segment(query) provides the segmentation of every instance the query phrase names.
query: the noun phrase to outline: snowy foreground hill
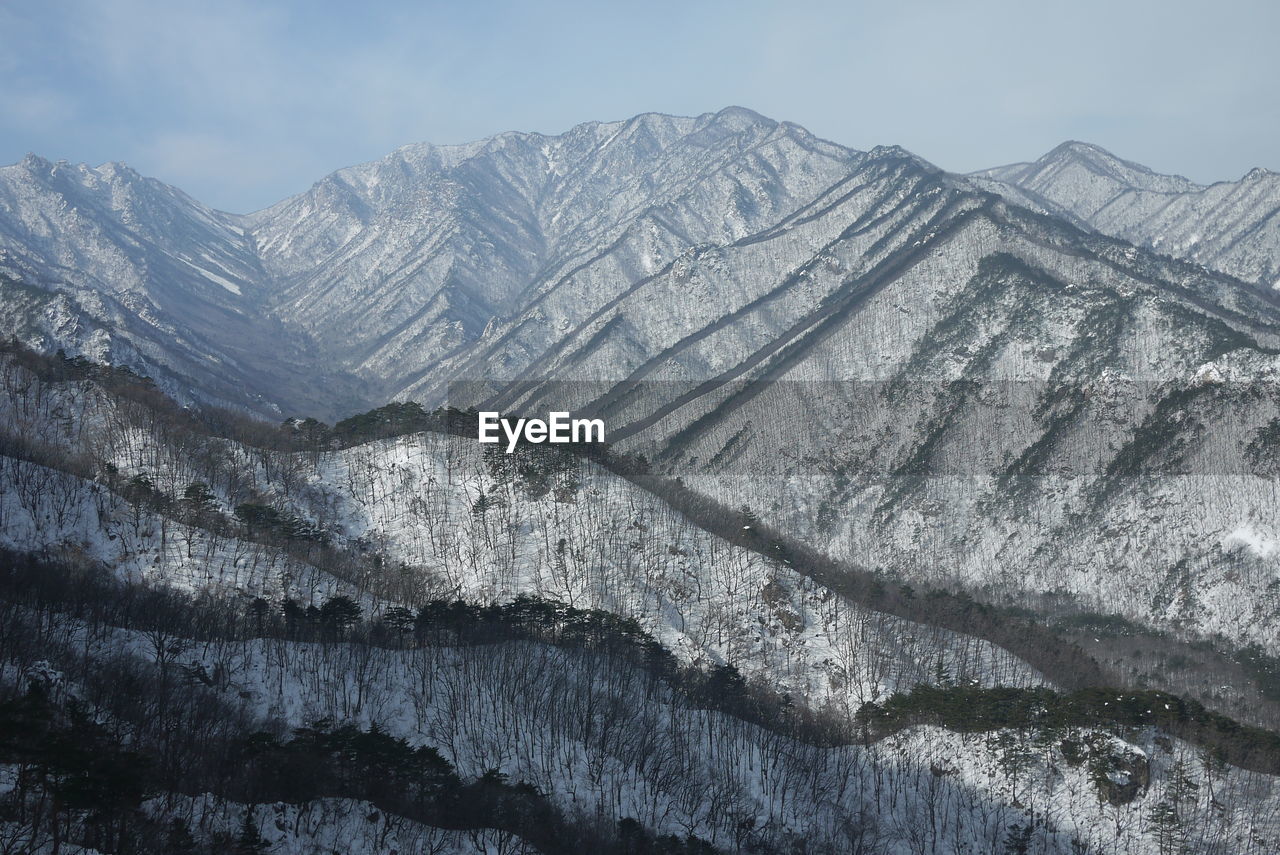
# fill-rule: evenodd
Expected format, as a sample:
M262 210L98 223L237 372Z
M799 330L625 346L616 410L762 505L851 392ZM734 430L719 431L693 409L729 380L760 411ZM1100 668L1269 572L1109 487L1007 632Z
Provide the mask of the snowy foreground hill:
M529 457L522 472L463 437L423 432L328 449L279 447L297 433L230 423L226 439L127 374L15 350L3 362L0 536L5 546L5 732L46 732L62 746L86 743L115 761L108 769L6 744L6 840L26 851L46 851L59 834L102 851L172 851L252 844L267 852L755 851L760 852L1160 852L1174 838L1209 852L1269 852L1280 837L1280 748L1259 741L1246 751L1161 717L1177 697L1112 689L1097 697L1097 720L1052 719L1053 688L1074 688L1072 674L1045 674L987 640L866 608L782 561L708 533L643 488L596 464ZM888 720L922 684L998 710L1029 692L1031 719L1017 728L979 717L962 726L924 711ZM102 786L127 799L129 763L149 763L127 820L103 806L80 811L43 800L48 773L83 783L88 806ZM1109 719L1108 704L1150 706L1129 726ZM404 766L429 768L431 784L399 785Z
M29 158L0 172L0 813L0 852L282 852L1270 853L1280 849L1280 394L1280 187L1265 169L1208 188L1069 142L1039 160L960 177L893 146L856 152L737 107L693 118L649 114L548 135L511 133L460 146L413 145L323 178L307 192L246 216L216 211L119 163L93 167ZM477 444L470 407L533 416L559 408L604 419L609 447L495 449Z

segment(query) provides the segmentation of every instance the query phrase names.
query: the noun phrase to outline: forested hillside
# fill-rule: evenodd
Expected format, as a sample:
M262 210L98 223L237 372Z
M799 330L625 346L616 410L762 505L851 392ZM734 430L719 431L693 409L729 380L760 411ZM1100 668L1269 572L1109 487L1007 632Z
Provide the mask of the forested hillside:
M255 851L614 852L1166 852L1181 844L1205 852L1270 852L1280 838L1280 744L1270 732L1243 727L1188 698L1106 683L1125 675L1053 634L1020 655L994 628L1018 624L956 593L846 575L744 512L706 502L604 448L494 455L450 432L469 417L397 405L333 426L293 419L276 428L222 411L181 409L131 373L10 346L1 366L3 574L3 835L10 849L91 847L103 852Z

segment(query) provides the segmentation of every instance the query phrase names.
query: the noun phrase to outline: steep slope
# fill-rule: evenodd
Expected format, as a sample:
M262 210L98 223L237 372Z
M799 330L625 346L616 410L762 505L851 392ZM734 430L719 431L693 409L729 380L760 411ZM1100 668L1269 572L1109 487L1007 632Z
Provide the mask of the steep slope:
M465 351L495 322L534 311L542 291L584 263L608 259L606 298L695 245L726 243L774 224L844 177L865 156L738 107L693 118L646 114L624 122L582 124L559 136L511 133L461 146L410 145L381 160L335 172L305 193L245 218L211 211L176 190L114 163L95 168L29 159L0 171L0 269L13 287L51 292L23 310L6 312L6 327L32 343L135 366L181 397L275 411L345 414L381 402L433 373L441 360ZM564 323L580 321L597 303L585 298ZM531 348L546 348L561 330L549 328Z
M975 173L975 178L992 179L1066 210L1099 231L1251 281L1280 288L1280 175L1265 169L1254 169L1238 181L1201 186L1178 176L1162 175L1140 165L1121 160L1097 146L1068 141L1035 162L999 167Z
M232 402L268 413L313 402L317 396L306 392L312 378L325 382L333 398L342 399L343 389L303 338L292 334L262 311L265 278L254 248L234 217L210 210L171 186L141 176L122 164L110 163L97 167L48 162L32 154L16 165L0 168L0 282L5 291L8 330L46 348L59 347L100 360L132 366L155 377L180 398L218 403ZM15 307L20 291L26 306Z
M422 819L465 829L478 814L500 829L467 836L477 843L491 835L504 852L527 852L513 828L534 839L545 852L762 852L864 853L999 852L1020 839L1042 853L1157 854L1174 839L1197 851L1259 855L1272 850L1280 832L1276 776L1224 764L1187 743L1150 729L1037 726L1020 729L981 727L969 734L918 724L867 743L822 746L690 703L670 683L609 648L520 642L456 643L430 635L392 646L374 644L372 633L318 643L270 635L188 635L165 626L158 630L79 618L48 602L23 608L1 600L24 643L7 654L0 695L13 710L17 675L32 680L37 703L92 709L107 731L127 735L132 752L168 751L159 778L172 786L215 787L225 793L156 793L144 813L167 825L178 818L216 852L218 836L250 824L275 852L306 852L325 839L351 852L382 851L395 844L439 847L428 851L472 851ZM245 779L257 774L259 792L368 792L373 804L348 796L253 804ZM413 751L431 751L439 784L407 777L395 761ZM452 793L446 814L397 795L397 785ZM248 621L229 612L210 622L204 606L188 606L204 626L247 627ZM150 687L155 704L142 711L122 685ZM197 741L165 736L195 724L201 729ZM175 661L157 660L157 638L176 654ZM200 754L202 746L224 747L230 756ZM638 844L668 834L669 848ZM79 820L90 829L111 811ZM312 776L283 777L302 768Z
M1148 253L1000 201L896 152L869 161L856 191L730 246L695 249L596 312L505 388L492 383L504 361L498 348L464 369L489 383L453 386L453 401L519 412L577 409L604 417L612 440L728 503L749 505L767 519L852 561L911 579L964 580L1025 602L1054 592L1084 608L1123 614L1150 624L1273 644L1276 629L1268 547L1280 527L1270 476L1259 470L1278 405L1271 381L1280 334L1280 310L1271 292Z
M923 225L945 199L941 194L947 180L934 168L898 148L882 148L857 156L840 179L820 188L814 196L785 217L758 230L664 256L666 262L640 278L623 276L616 252L602 254L548 282L521 312L494 324L473 347L444 363L435 375L405 389L402 394L428 398L448 391L447 384L481 380L499 389L502 381L623 379L649 360L663 359L665 350L687 335L736 338L746 333L755 341L775 340L784 333L797 315L811 309L822 294L803 285L802 271L825 262L824 247L847 234L870 248L887 231L905 232ZM741 345L682 366L683 373L669 378L701 377L733 364L743 355ZM455 402L463 404L479 390L455 388Z
M208 212L175 192L123 172L26 163L9 171L15 267L23 267L5 316L50 347L64 335L90 344L135 328L172 305L174 344L134 335L134 350L174 369L158 378L165 388L186 382L197 397L244 402L265 382L282 390L278 405L328 413L351 399L404 397L533 413L561 407L601 414L612 442L733 506L745 505L799 537L882 575L983 586L989 598L1122 613L1153 627L1274 644L1273 542L1280 541L1272 494L1276 407L1269 383L1280 338L1276 297L1269 291L1102 236L1084 224L1104 215L1119 192L1184 199L1208 191L1075 144L1037 165L1004 168L978 180L949 176L897 147L853 153L742 109L690 118L644 115L626 122L582 125L558 137L511 133L462 147L411 146L377 162L337 172L306 193L244 219ZM78 260L104 282L47 299L38 278L56 255ZM237 336L261 323L285 330L283 358L253 343L273 374L231 354ZM205 257L241 294L177 264ZM330 365L361 378L358 397L331 376ZM209 342L184 337L193 312L208 328ZM1076 200L1076 209L1048 197L1055 185ZM292 362L291 341L309 352Z
M1040 677L1013 656L974 639L867 611L771 562L700 531L644 493L595 467L553 472L554 489L540 491L490 465L472 441L446 436L413 436L340 450L285 453L192 433L178 410L153 399L136 379L113 392L110 373L74 362L63 376L58 362L19 353L1 363L0 539L26 551L69 561L84 575L71 584L14 584L4 605L8 635L0 685L6 703L16 703L27 679L45 685L38 697L91 698L95 712L141 751L189 728L166 725L200 710L202 744L232 729L227 751L262 745L264 735L335 719L437 748L468 782L498 773L531 783L568 817L585 825L633 817L655 833L696 834L723 848L746 836L768 853L805 837L817 851L843 852L846 833L889 851L923 822L932 773L926 753L822 748L697 705L622 655L520 644L453 649L424 637L409 650L238 637L234 626L288 625L289 599L322 616L335 594L348 594L389 622L389 605L460 596L472 603L506 603L529 594L630 617L671 647L675 662L707 669L734 664L756 685L792 692L785 708L810 704L848 726L862 704L931 680L960 681L969 686L1038 685ZM963 786L942 798L965 816L936 825L939 839L975 842L999 836L1024 813L1004 796ZM344 582L316 566L327 552L299 540L270 542L242 510L246 504L302 513L335 547ZM166 797L151 809L160 818L182 817L203 835L245 815L230 790L196 805ZM280 821L259 829L272 840L338 834L359 801L316 810L311 828L295 826L295 809L260 806ZM138 693L113 694L116 685L146 685L158 712L136 718ZM163 778L219 760L202 754L177 764L170 744ZM1072 835L1041 820L1034 834L1065 853ZM141 593L102 582L84 590L96 566L141 587ZM93 478L40 468L29 459L42 456ZM438 833L411 825L385 831L434 839ZM49 597L84 597L78 606L53 607ZM173 588L201 595L193 600L163 598ZM112 621L136 621L140 629L117 630Z
M488 606L528 594L627 617L687 665L716 675L721 667L847 724L867 703L924 683L955 692L1043 683L1026 663L982 640L866 609L787 563L705 532L646 492L599 467L483 453L471 439L421 434L339 448L322 441L295 450L221 437L132 379L113 392L106 369L18 355L0 365L0 536L6 545L201 594L168 625L111 623L127 606L34 607L25 587L7 595L0 701L16 702L33 676L60 686L134 748L162 747L170 776L182 734L226 736L229 753L344 721L441 751L469 784L511 788L610 834L628 816L648 833L697 834L723 849L898 852L997 851L1025 841L1046 852L1161 852L1172 839L1203 851L1271 852L1277 835L1274 777L1231 767L1149 725L1038 723L1022 730L969 721L977 736L920 724L831 748L691 700L671 676L641 667L601 642L567 650L538 642L464 644L464 632L417 618L397 629L390 606L460 598ZM1274 644L1277 319L1273 294L1007 204L896 149L853 157L848 174L775 223L691 246L638 279L612 275L641 244L625 228L617 249L549 279L486 327L429 381L456 401L540 411L560 402L604 414L620 447L649 455L657 468L877 571L881 578L986 584L989 597L1115 611L1198 635ZM458 840L427 825L391 822L355 793L301 807L261 804L249 818L234 793L190 799L165 793L149 808L160 818L188 817L207 835L248 823L284 847L317 839L377 851L372 834L453 846ZM376 620L351 628L314 616L311 632L284 629L291 608L323 607L345 592Z
M774 122L743 109L733 108L693 119L646 114L624 122L583 124L558 137L512 133L464 146L408 146L379 161L334 173L308 192L248 218L249 232L279 290L273 304L282 319L314 335L345 366L380 387L388 397L432 372L440 361L473 345L490 325L509 317L540 313L542 292L583 264L608 265L608 277L593 282L595 292L577 295L568 318L547 317L542 340L525 344L530 354L510 354L514 371L544 348L598 304L696 244L730 242L779 221L846 174L862 155L817 139L796 126Z
M372 606L459 598L487 605L529 595L632 618L685 663L734 666L744 675L850 718L861 705L944 674L974 685L1037 685L1044 679L1017 657L985 641L865 609L781 564L702 531L652 495L592 464L549 470L543 488L485 458L473 440L424 433L320 454L287 453L192 436L160 413L105 394L94 382L44 383L17 365L0 363L6 393L0 404L0 547L97 562L124 578L235 599L290 597L311 605L340 593ZM246 504L293 516L321 535L326 548L312 548L314 538L270 539L262 528L244 523ZM40 467L38 459L52 461L79 474Z

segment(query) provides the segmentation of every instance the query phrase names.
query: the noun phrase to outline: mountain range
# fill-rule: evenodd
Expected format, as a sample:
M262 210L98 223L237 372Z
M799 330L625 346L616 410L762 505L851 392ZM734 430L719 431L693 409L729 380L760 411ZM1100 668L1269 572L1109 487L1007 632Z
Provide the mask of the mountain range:
M739 107L691 118L654 114L580 125L558 136L514 132L459 146L413 145L323 178L307 191L249 215L222 213L119 163L90 167L32 157L0 170L0 323L11 338L3 367L0 547L70 566L108 567L115 577L231 604L254 639L272 626L297 657L339 631L320 608L341 598L370 617L371 660L396 678L377 691L329 662L316 682L268 645L192 660L206 674L231 666L245 721L307 726L310 718L377 724L412 742L428 731L464 780L516 773L567 818L637 816L648 833L684 832L737 851L782 851L820 826L818 851L1019 850L1015 830L1047 851L1171 851L1155 829L1170 802L1207 851L1262 851L1276 834L1270 766L1232 752L1232 809L1212 820L1214 766L1195 778L1205 804L1177 790L1183 754L1204 743L1209 713L1183 721L1178 750L1157 760L1164 731L1113 728L1050 737L1023 794L1053 816L1023 820L1017 770L1008 789L990 782L1018 751L988 741L970 764L948 736L912 726L959 727L939 710L886 724L916 686L954 693L1161 690L1260 727L1280 723L1280 389L1280 176L1262 169L1210 187L1155 172L1086 143L1066 142L1036 161L955 175L893 145L858 152ZM532 640L562 649L565 623L608 614L680 667L644 684L634 660L603 666L591 652L568 663L571 703L680 712L659 731L692 780L733 784L707 803L634 757L653 721L627 720L616 743L598 736L590 713L568 728L527 695L470 694L468 718L448 724L431 692L466 693L448 681L413 695L414 646L385 627L394 609L418 608L418 643L449 601L497 610L531 597L549 605ZM604 420L609 447L586 465L485 453L451 421L470 407L531 416L562 408ZM813 776L784 761L814 747L813 720L860 726L864 747L817 761ZM455 611L448 667L490 675L520 667L519 646L471 652ZM707 718L698 676L728 666L746 682ZM920 792L932 786L959 819L916 840ZM747 755L797 783L760 799ZM859 850L839 834L868 827L861 808L885 817L873 847ZM100 650L145 650L147 624L133 622ZM520 750L486 752L495 729L531 727ZM589 688L602 667L630 675L606 698ZM60 672L80 674L75 638L58 636ZM528 614L500 630L504 645L529 643ZM252 822L253 812L222 803L215 823ZM904 803L865 795L887 774ZM1249 846L1226 840L1239 822L1252 824ZM909 759L884 773L881 749ZM528 824L505 829L536 849ZM282 603L316 612L302 624Z
M588 123L557 137L513 133L462 146L409 145L380 160L336 172L302 194L245 217L216 212L118 163L92 168L30 158L0 171L0 261L9 279L60 295L23 303L8 325L52 346L136 365L176 394L282 414L342 415L398 397L441 400L450 381L524 376L593 319L608 323L614 300L644 301L668 267L687 267L713 248L733 257L767 241L770 269L756 280L776 286L814 261L854 218L867 217L865 235L894 219L902 232L925 227L942 197L961 206L994 189L1012 203L1268 285L1275 267L1273 233L1280 189L1271 174L1257 170L1238 184L1199 188L1178 177L1160 177L1082 145L1062 146L1032 167L1007 167L969 178L948 175L896 147L857 152L816 138L801 128L734 108L692 119L646 114L625 122ZM629 316L610 327L628 360L593 370L620 379L671 342L647 339L651 319ZM698 302L719 320L764 292L763 284L747 297L718 282ZM1158 224L1167 218L1200 237L1195 247ZM788 320L767 320L766 338L779 336Z
M1066 142L1033 163L1019 163L977 172L971 178L994 181L997 193L1009 185L1069 213L1100 232L1249 281L1280 288L1280 174L1257 167L1237 181L1224 181L1204 186L1175 175L1163 175L1086 143Z
M604 417L611 442L723 501L740 502L827 552L873 570L985 588L989 598L1057 595L1155 627L1179 626L1270 645L1278 618L1269 594L1250 595L1266 576L1280 531L1266 470L1274 397L1280 299L1272 289L1280 185L1265 170L1209 189L1117 159L1096 147L1068 142L1038 161L961 177L895 147L855 152L737 107L691 119L648 114L623 122L585 124L557 137L511 133L463 146L410 145L378 161L332 173L307 192L249 216L223 215L121 165L73 166L31 158L0 171L0 232L9 287L23 299L7 300L10 330L34 345L135 367L177 397L279 415L344 415L394 399L536 413L560 406Z

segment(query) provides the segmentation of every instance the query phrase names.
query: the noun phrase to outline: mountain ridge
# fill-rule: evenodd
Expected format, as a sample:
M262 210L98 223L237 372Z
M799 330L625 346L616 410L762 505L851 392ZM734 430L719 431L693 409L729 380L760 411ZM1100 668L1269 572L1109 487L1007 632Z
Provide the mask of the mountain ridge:
M1239 179L1197 184L1179 176L1161 174L1089 144L1064 143L1034 162L1013 164L972 173L976 179L995 181L991 188L1000 193L1012 186L1074 215L1091 227L1146 248L1185 259L1269 287L1280 287L1280 174L1256 166Z
M702 242L725 243L787 219L809 201L803 196L774 200L768 211L728 233L668 209L680 199L655 191L652 177L639 178L641 162L674 144L681 160L745 134L759 141L707 172L732 219L769 200L769 188L797 180L780 175L737 183L741 169L772 169L805 155L797 179L824 160L827 177L803 191L813 199L847 177L860 159L903 156L932 171L938 168L895 145L859 152L816 137L794 123L778 122L741 107L695 116L644 113L622 121L582 123L561 134L510 132L449 147L415 142L374 160L334 171L306 191L244 216L208 209L189 197L114 160L93 168L29 156L0 174L23 168L48 197L32 203L56 220L83 214L93 223L73 247L54 242L33 254L42 234L12 200L0 217L0 249L67 280L83 315L95 292L128 293L126 311L146 339L119 341L116 351L142 360L141 371L190 373L201 353L188 353L170 365L154 364L179 329L226 366L249 359L237 387L250 392L241 404L259 411L282 385L347 390L338 396L278 401L287 410L326 413L355 410L416 389L387 375L424 376L484 340L572 263L590 262L589 249L621 239L632 243L612 275L634 280ZM1205 187L1122 160L1090 143L1067 141L1033 164L1014 164L953 179L1006 197L1012 203L1142 244L1142 229L1097 221L1119 192L1111 184L1146 180L1141 192L1202 193L1231 182ZM1047 187L1045 173L1079 172L1083 159L1108 178L1106 200L1067 205ZM281 361L254 355L240 344L253 339L279 340L296 355ZM1205 254L1157 236L1150 247L1216 266ZM307 355L325 353L332 377L305 382ZM792 150L771 167L752 152L782 143ZM99 343L124 325L118 315L99 317ZM616 183L619 175L632 174L634 202L621 202ZM1216 268L1255 281L1250 268L1225 262ZM205 329L187 327L207 311L221 320ZM1267 183L1274 174L1256 168L1250 182ZM607 196L591 195L592 181L612 187ZM610 146L626 148L621 161L607 161ZM184 233L195 241L196 253L178 247ZM275 328L236 315L269 316ZM358 339L356 346L334 349L338 339ZM147 211L165 228L148 228ZM60 232L73 233L77 223L64 221ZM479 210L467 198L488 199ZM77 261L72 272L58 261ZM66 340L73 353L83 344ZM650 230L642 242L635 229Z
M237 217L190 206L200 224L192 239L220 264L182 257L164 231L135 233L129 207L94 211L101 223L71 247L41 245L39 222L80 208L85 186L44 186L38 198L14 199L0 214L1 248L70 281L68 291L130 291L144 320L165 321L164 303L190 295L213 304L188 313L214 312L230 323L204 332L225 340L205 349L227 364L238 341L270 335L234 313L284 318L299 351L315 350L318 339L350 338L367 327L366 343L388 335L395 352L380 359L383 365L407 356L406 347L443 353L473 338L548 265L561 267L650 210L682 196L681 184L752 155L753 146L786 146L799 157L835 165L852 153L811 136L797 126L775 122L741 108L695 117L642 116L616 123L586 123L556 137L511 133L456 147L410 145L378 160L336 171L305 192L250 215ZM680 223L647 219L656 228L675 227L680 246L711 238L717 221L690 219L690 208ZM27 166L50 174L75 174L87 186L100 172L30 158ZM281 378L264 377L242 383L259 398L267 397ZM748 208L788 203L743 190L736 199ZM351 372L378 354L359 349L338 357ZM674 144L666 173L641 166ZM16 181L13 166L0 174L19 196L35 176ZM381 282L382 308L369 310L370 278ZM327 412L335 401L312 401L310 408ZM162 212L161 220L180 220L184 211ZM629 176L631 191L619 192L619 177ZM75 253L75 270L57 263ZM137 175L120 167L103 167L104 172ZM587 154L596 160L573 168ZM361 384L376 380L364 371ZM59 228L74 235L74 223Z

